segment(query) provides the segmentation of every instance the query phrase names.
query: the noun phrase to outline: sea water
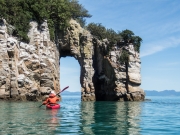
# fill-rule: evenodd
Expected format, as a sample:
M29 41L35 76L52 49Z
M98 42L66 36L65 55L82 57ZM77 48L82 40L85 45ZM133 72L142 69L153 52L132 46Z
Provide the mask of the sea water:
M180 134L180 97L158 97L154 96L145 98L151 99L151 101L137 102L108 102L110 101L102 102L81 102L80 96L62 96L61 109L57 110L46 110L45 106L39 107L41 104L41 102L10 102L0 101L0 135L72 135L137 135L176 135Z

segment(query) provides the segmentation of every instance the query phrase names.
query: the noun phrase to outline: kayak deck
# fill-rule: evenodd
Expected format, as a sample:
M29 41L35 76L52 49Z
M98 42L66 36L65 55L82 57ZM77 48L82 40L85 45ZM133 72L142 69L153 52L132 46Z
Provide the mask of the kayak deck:
M60 109L60 104L50 105L49 103L47 106L46 104L46 109Z

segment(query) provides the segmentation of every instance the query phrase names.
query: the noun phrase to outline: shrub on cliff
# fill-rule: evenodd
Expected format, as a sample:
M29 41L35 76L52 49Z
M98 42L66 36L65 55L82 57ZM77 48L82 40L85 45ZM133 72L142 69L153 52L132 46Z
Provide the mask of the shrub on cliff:
M135 36L133 32L129 30L124 30L121 32L116 33L113 29L106 29L102 24L98 23L97 24L95 23L91 23L89 24L88 24L86 28L90 31L92 35L94 35L97 39L101 40L107 38L110 43L108 47L108 51L110 51L112 47L113 46L119 44L119 42L123 42L123 46L125 46L129 44L130 43L132 43L133 44L136 51L139 52L140 50L140 45L142 41L142 40L139 36Z
M102 24L98 23L99 24L93 23L89 23L86 28L88 29L86 30L89 30L93 36L100 40L107 38L106 37L106 29Z
M140 48L142 40L142 38L138 36L134 36L132 39L134 46L135 51L140 52Z
M86 20L83 18L88 17L86 18L92 17L84 7L80 4L79 4L77 0L72 0L71 2L71 6L72 12L71 10L72 16L73 20L74 18L83 28L86 24Z
M121 31L123 32L119 32L119 34L122 38L125 43L131 43L132 42L132 38L134 35L135 34L131 31L126 29L126 30Z
M113 45L116 45L119 39L120 39L120 35L119 35L112 29L106 29L102 24L98 23L97 24L95 23L92 23L88 24L86 28L88 29L86 30L89 30L93 36L100 40L107 38L109 42L109 46L107 47L107 51L108 51L107 53L110 51Z
M50 30L51 40L55 40L55 34L53 33L59 32L57 31L62 30L68 26L69 19L72 18L76 19L83 22L83 18L86 17L91 17L91 16L88 12L82 5L78 4L78 0L0 0L0 17L6 19L8 23L12 25L16 28L14 32L12 34L19 37L22 41L28 42L27 31L28 33L29 27L29 21L33 20L38 22L40 24L45 20L49 21L48 22L49 28Z
M88 29L86 30L89 30L93 36L100 40L107 38L108 38L108 39L111 45L112 44L116 44L120 37L113 29L106 29L102 24L98 23L91 23L89 24L88 24L86 28Z
M122 38L123 42L127 45L130 43L132 43L134 46L135 51L139 52L140 51L140 47L142 40L139 36L135 36L133 32L129 30L125 29L127 30L123 30L123 31L118 33Z
M129 62L129 56L128 51L123 49L121 54L118 60L120 60L118 61L122 64Z

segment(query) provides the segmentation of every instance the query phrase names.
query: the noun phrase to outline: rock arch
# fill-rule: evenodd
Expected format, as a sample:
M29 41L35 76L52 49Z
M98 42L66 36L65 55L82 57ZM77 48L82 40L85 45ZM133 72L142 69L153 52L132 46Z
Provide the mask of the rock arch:
M59 40L60 52L60 56L62 57L68 55L73 56L79 63L81 68L80 79L81 88L82 98L83 101L95 101L96 99L95 94L95 90L93 82L94 72L95 71L93 65L94 50L93 43L93 38L91 34L80 27L80 25L75 21L71 20L70 22L70 26L67 30L67 34L65 35L60 39Z
M122 48L116 45L113 50L107 53L108 40L106 39L99 41L85 29L81 28L77 22L73 20L70 21L70 27L67 28L66 34L58 33L56 44L50 40L49 31L46 20L43 24L42 23L39 30L36 22L30 22L31 28L29 31L28 36L31 41L27 44L20 41L15 37L8 35L8 28L5 20L1 18L0 23L0 75L0 99L9 100L41 100L46 97L51 90L59 91L60 85L59 61L60 57L73 56L79 63L81 68L80 79L82 101L95 101L99 100L120 101L140 101L144 100L145 94L143 90L139 87L141 83L140 68L140 61L139 54L134 50L133 45L130 44L123 48L129 51L129 57L128 70L124 64L120 64L118 59L121 54Z
M80 65L81 69L80 81L81 85L82 100L85 101L103 100L124 101L137 101L144 100L145 95L143 90L139 87L141 83L140 66L140 60L138 52L135 51L133 45L129 44L126 48L129 52L129 57L128 72L125 65L120 65L118 58L120 57L122 49L118 46L115 46L113 50L107 56L107 47L109 43L107 39L100 41L93 37L88 31L84 29L75 21L71 19L70 26L67 30L66 35L61 36L59 34L60 40L59 38L60 53L61 57L68 55L75 57L78 61Z

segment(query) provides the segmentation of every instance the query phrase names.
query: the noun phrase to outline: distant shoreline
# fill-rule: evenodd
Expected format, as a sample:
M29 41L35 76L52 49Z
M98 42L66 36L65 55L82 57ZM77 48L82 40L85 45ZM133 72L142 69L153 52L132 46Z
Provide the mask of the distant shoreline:
M158 90L145 90L146 96L180 96L180 91L170 90L156 91Z
M158 90L145 90L146 96L180 96L180 91L170 90L156 91ZM81 95L81 92L73 92L69 91L65 91L60 94L62 95Z

